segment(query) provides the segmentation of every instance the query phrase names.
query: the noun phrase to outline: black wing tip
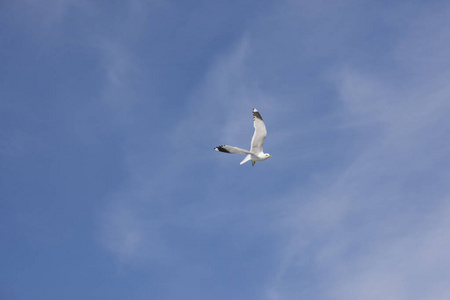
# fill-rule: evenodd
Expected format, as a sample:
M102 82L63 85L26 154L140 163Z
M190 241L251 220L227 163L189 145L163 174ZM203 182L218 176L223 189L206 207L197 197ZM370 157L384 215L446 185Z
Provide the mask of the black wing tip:
M253 117L255 118L259 118L257 119L263 120L259 112L257 111L259 110L253 109Z
M226 145L221 145L219 146L214 148L214 150L221 152L230 153L230 152L223 147Z

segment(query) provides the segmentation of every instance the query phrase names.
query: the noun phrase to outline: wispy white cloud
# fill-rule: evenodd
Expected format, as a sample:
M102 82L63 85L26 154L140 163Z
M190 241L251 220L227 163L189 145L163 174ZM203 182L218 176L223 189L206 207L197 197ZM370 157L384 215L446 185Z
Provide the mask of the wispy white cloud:
M286 216L279 226L280 236L287 240L280 249L279 267L267 292L268 299L291 299L301 297L319 299L444 299L450 291L446 285L450 278L445 270L450 267L448 217L449 212L448 199L450 192L446 183L450 180L448 168L450 148L449 137L450 90L448 86L450 74L445 66L449 63L442 51L450 46L447 12L429 9L416 18L401 26L402 36L393 46L388 60L392 62L391 68L367 69L365 65L343 62L344 66L332 76L342 108L334 123L324 125L337 126L341 134L351 130L356 140L352 150L353 156L336 172L327 170L311 175L312 185L288 190L282 201Z
M421 299L426 298L443 299L448 292L444 287L449 278L442 270L449 267L450 260L444 249L448 249L449 239L448 225L444 216L450 212L447 205L448 189L445 184L450 178L450 173L443 167L448 164L449 144L443 141L449 128L443 125L443 120L450 109L446 104L435 107L432 111L424 112L414 99L409 99L409 104L393 114L388 106L384 107L388 111L381 122L377 115L378 107L364 118L372 117L381 133L371 134L372 139L351 164L333 179L325 178L327 185L321 185L321 190L299 190L290 193L286 200L292 210L286 223L291 240L283 251L273 293L283 299L289 299L308 290L320 299L338 298L391 299ZM303 281L301 273L308 278L315 277L309 288L305 288L300 282L296 288L292 280ZM356 93L360 95L359 86Z
M126 149L125 160L129 174L128 184L118 189L117 193L110 202L101 223L99 241L121 261L129 263L160 260L162 252L176 260L176 252L171 252L164 238L164 233L160 230L165 226L180 226L191 228L203 227L206 223L215 222L214 218L208 218L208 214L215 214L219 212L197 211L190 206L179 205L180 199L169 197L170 193L176 192L173 188L173 182L179 173L194 162L206 158L198 151L213 151L214 144L206 144L206 139L211 143L211 135L223 135L223 129L231 126L219 122L226 119L219 116L225 107L241 112L246 103L250 108L245 112L245 126L249 128L249 135L244 138L249 143L252 131L250 100L245 97L248 89L242 79L245 68L245 58L247 47L245 37L239 44L214 62L197 91L193 92L181 118L172 128L167 145L165 139L157 143L164 143L165 152L170 153L170 157L162 157L157 166L142 162L148 159L148 147L143 154L139 149ZM168 216L153 213L153 211L166 211L170 208L172 213ZM231 132L234 128L224 129L227 134L238 135L239 131ZM146 221L142 221L138 215L146 215ZM211 126L217 127L216 133ZM111 86L116 81L111 80ZM182 188L180 181L177 185ZM222 211L222 216L227 213Z
M450 278L447 271L450 266L450 258L447 253L450 245L448 218L446 216L450 212L448 206L444 205L437 210L416 221L409 224L400 231L392 234L395 230L386 226L398 226L398 222L380 224L379 232L384 230L383 234L373 236L374 241L370 242L368 249L361 255L352 260L344 260L338 264L336 273L334 277L335 283L328 296L336 296L340 298L389 299L445 299L450 291L446 283ZM442 195L441 201L446 202L448 195Z
M234 200L223 203L210 203L217 191L215 186L202 186L200 198L187 200L182 197L169 196L186 187L177 177L188 168L195 168L195 164L217 154L212 149L220 143L233 143L237 146L249 147L253 129L251 111L254 105L262 110L270 104L269 97L263 94L247 75L246 59L251 51L248 37L244 35L236 44L220 55L213 61L201 82L189 97L180 119L173 125L171 133L166 140L159 141L170 155L161 157L157 166L148 164L149 149L127 149L125 161L129 174L129 179L126 185L119 188L109 203L101 223L99 238L101 244L115 255L119 261L132 263L137 261L148 262L159 260L161 249L175 261L178 257L177 251L170 251L170 247L162 228L169 226L179 226L204 234L210 234L210 228L227 228L232 231L231 226L226 225L227 220L233 220L235 226L237 215L253 215L236 208ZM266 213L266 208L252 207L251 212ZM154 211L165 212L170 211L170 214L155 214ZM139 221L143 214L148 221ZM249 222L259 222L253 218ZM124 244L123 250L118 244ZM175 188L173 181L178 181Z
M402 83L402 69L393 77L383 78L383 74L367 71L359 71L347 67L336 76L340 99L344 106L345 125L365 135L357 154L350 163L337 174L322 175L325 184L320 185L320 189L290 191L286 199L289 208L296 207L286 220L290 241L282 251L280 258L280 268L269 294L271 299L290 299L295 295L315 295L315 299L442 299L450 292L444 285L450 278L444 271L450 266L450 257L445 253L450 244L448 225L445 216L450 212L447 203L449 192L446 182L450 179L450 173L445 169L450 161L448 135L450 129L446 117L450 111L450 90L446 83L450 78L447 72L438 67L421 66L414 80ZM414 66L415 58L408 62Z

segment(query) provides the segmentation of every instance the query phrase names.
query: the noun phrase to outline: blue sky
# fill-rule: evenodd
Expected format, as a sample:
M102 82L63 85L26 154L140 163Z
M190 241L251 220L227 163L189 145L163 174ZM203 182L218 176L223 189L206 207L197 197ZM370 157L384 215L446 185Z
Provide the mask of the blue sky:
M450 127L450 4L444 1L123 1L2 1L0 13L0 292L1 299L255 299L278 300L301 299L448 299L450 275ZM254 106L260 111L268 130L264 150L274 156L262 163L239 165L243 157L215 152L212 148L223 143L248 149L253 131L251 112Z

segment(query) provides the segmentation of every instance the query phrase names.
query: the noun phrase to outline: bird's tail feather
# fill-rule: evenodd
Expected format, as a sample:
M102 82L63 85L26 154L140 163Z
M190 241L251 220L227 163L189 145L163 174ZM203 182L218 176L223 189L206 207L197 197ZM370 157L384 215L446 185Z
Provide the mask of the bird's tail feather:
M245 159L241 161L240 165L241 165L250 160L251 159L251 155L249 154L244 158Z

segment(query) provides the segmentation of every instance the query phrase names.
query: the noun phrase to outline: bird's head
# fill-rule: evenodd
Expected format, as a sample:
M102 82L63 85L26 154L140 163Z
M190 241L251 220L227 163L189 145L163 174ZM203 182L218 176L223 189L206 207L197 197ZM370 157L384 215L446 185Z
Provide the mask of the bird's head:
M264 154L265 158L266 159L270 157L273 157L268 153L266 153Z

